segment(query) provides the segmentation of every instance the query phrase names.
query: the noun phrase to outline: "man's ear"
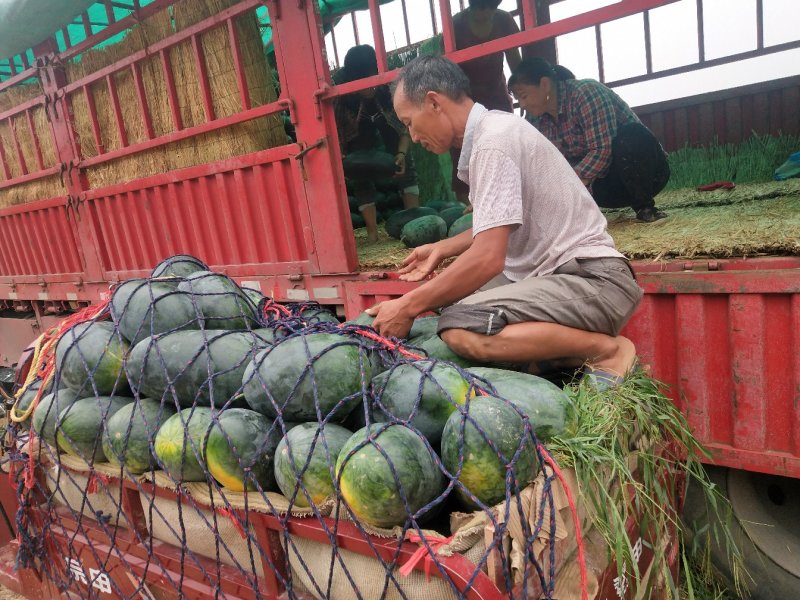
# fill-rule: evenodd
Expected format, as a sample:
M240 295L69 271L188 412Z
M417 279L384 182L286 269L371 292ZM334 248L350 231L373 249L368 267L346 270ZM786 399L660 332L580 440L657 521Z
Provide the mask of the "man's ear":
M439 93L434 91L428 91L426 94L426 102L430 103L431 107L435 112L439 112L441 109L441 99Z

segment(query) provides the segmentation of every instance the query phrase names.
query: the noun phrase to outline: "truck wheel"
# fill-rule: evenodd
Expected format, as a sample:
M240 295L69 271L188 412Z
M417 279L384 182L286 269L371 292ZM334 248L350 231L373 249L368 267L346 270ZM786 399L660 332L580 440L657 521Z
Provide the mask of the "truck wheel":
M753 600L795 597L800 586L800 480L734 469L706 466L710 479L719 486L720 493L730 500L733 513L732 521L729 525L732 536L742 551L746 574L743 582ZM718 516L710 514L702 493L696 484L689 486L682 516L690 532L699 536L698 547L710 542L712 563L726 582L730 590L734 591L732 571L721 534L710 535L713 528L723 526Z

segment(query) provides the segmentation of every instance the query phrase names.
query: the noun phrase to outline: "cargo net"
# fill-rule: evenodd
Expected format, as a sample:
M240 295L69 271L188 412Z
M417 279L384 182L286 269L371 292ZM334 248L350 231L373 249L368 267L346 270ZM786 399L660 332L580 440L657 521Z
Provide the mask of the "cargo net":
M436 316L417 319L407 341L379 337L367 315L345 324L315 303L282 305L213 271L194 257L178 256L160 263L148 278L125 281L114 289L109 301L72 316L37 340L33 368L12 412L11 480L18 493L19 568L34 568L51 589L81 597L392 598L502 597L553 597L564 547L557 554L556 537L568 537L579 568L571 577L585 585L585 567L572 496L540 440L563 430L567 396L558 386L537 377L505 369L470 366L448 351L436 334Z

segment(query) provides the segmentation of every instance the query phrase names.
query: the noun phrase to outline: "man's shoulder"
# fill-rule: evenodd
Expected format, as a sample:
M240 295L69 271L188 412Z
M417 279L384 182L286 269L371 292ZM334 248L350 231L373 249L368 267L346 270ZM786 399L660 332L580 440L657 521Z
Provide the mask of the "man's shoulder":
M506 146L514 139L523 139L529 137L533 140L539 133L527 120L515 114L502 111L492 110L483 114L476 127L476 139L480 140L480 145L496 143Z

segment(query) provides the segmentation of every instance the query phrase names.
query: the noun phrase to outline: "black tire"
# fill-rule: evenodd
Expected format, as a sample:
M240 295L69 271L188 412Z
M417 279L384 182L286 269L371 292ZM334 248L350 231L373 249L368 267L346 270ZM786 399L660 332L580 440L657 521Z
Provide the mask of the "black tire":
M776 600L797 598L800 593L800 479L796 479L726 468L707 466L707 471L712 482L718 485L720 493L731 501L733 517L727 525L734 540L742 552L746 573L741 579L752 600ZM731 593L735 593L734 580L721 529L714 536L712 528L724 526L719 515L712 514L698 485L689 485L683 513L683 519L690 533L698 537L696 546L702 548L704 543L710 543L712 564L726 582Z

